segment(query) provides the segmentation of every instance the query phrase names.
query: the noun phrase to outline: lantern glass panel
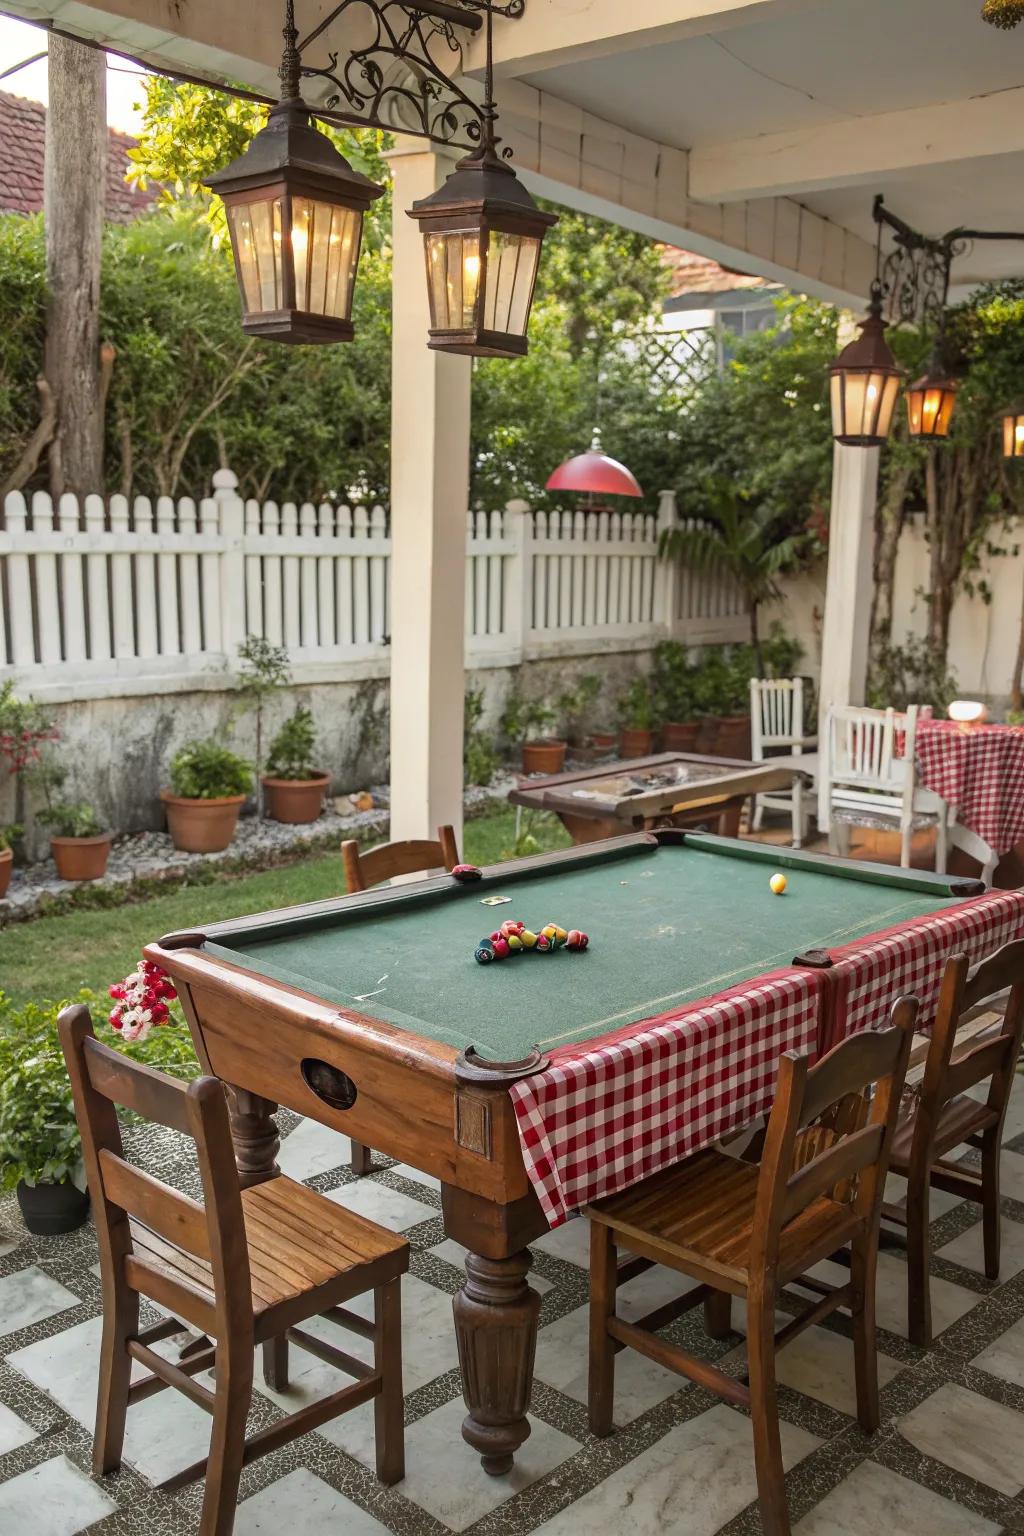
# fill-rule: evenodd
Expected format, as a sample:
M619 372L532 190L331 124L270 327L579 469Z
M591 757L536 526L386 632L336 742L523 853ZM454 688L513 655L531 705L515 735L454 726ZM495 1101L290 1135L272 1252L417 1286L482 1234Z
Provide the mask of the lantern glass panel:
M292 208L292 248L295 271L296 306L299 310L343 319L349 318L361 235L362 215L355 210L302 197L294 197Z
M1002 417L1003 440L1003 457L1024 457L1024 412L1008 412Z
M541 244L539 239L492 229L489 240L483 326L485 330L521 336L526 332Z
M913 437L943 437L947 436L955 400L955 391L945 386L937 385L908 390L907 401L909 429Z
M227 207L229 226L236 256L245 312L251 314L276 311L281 308L280 244L282 220L280 197L232 204Z
M431 328L439 330L462 330L475 328L481 269L481 234L479 228L426 233L426 251L431 321Z

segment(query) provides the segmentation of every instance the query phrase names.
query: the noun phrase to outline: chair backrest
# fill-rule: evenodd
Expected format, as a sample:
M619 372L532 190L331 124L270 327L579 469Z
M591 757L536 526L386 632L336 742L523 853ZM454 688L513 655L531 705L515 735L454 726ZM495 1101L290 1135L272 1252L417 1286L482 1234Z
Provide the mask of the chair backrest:
M804 711L803 678L798 676L791 678L765 679L752 678L750 682L752 759L762 762L767 747L800 747L804 733Z
M990 1081L987 1106L997 1117L996 1125L1001 1133L1024 1034L1024 939L1013 941L970 971L966 954L953 955L946 963L916 1111L914 1144L929 1142L937 1127L942 1108L950 1099L983 1082ZM976 1038L953 1060L957 1029L963 1015L1008 990L1009 994L1000 1025Z
M186 1086L97 1042L87 1007L75 1004L60 1013L59 1033L72 1088L98 1237L104 1282L116 1294L127 1283L221 1340L253 1327L248 1249L224 1087L217 1077L201 1077ZM204 1206L133 1165L125 1156L115 1105L194 1139L206 1202ZM163 1266L158 1257L161 1241L199 1261L186 1280L179 1265ZM133 1239L129 1217L148 1230L143 1242Z
M767 1127L761 1161L749 1267L774 1270L783 1233L813 1201L825 1195L849 1205L859 1223L870 1224L880 1212L883 1185L918 1009L917 997L904 996L892 1006L890 1028L863 1032L840 1043L812 1068L806 1055L788 1051L780 1060L775 1099ZM806 1134L809 1127L820 1128L821 1135Z
M874 794L902 807L909 813L913 802L916 783L915 752L918 706L910 705L904 713L892 709L876 710L854 706L831 706L828 712L823 777L831 786L848 786L855 791Z
M362 852L356 839L342 842L341 850L348 893L363 891L396 877L424 872L441 867L450 870L460 861L453 827L446 825L438 828L438 840L407 840L384 844L367 852Z

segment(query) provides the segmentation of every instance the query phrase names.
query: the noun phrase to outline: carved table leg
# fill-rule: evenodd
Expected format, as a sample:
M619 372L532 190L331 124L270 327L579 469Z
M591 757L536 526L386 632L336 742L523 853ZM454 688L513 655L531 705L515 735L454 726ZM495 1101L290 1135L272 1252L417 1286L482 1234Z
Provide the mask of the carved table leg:
M530 1403L541 1297L526 1281L532 1258L526 1248L507 1258L495 1259L468 1253L466 1261L467 1280L454 1298L453 1307L464 1395L469 1412L462 1426L463 1437L480 1455L485 1472L496 1476L511 1470L515 1452L532 1431L526 1415Z
M243 1189L264 1181L279 1174L276 1158L280 1147L280 1140L274 1115L278 1107L276 1103L244 1090L228 1085L228 1097L231 1129L240 1184Z

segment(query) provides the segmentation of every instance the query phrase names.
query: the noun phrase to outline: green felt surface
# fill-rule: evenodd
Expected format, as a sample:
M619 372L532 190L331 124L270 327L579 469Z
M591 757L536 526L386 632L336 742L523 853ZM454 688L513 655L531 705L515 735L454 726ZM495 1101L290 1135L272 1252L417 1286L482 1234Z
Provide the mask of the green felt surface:
M717 850L688 846L645 849L612 859L596 854L567 867L553 863L544 872L496 877L470 886L442 885L439 893L402 895L400 888L385 908L334 907L333 911L297 910L283 932L264 924L207 945L208 951L339 1004L457 1047L474 1045L491 1060L521 1059L535 1043L548 1050L598 1036L784 965L809 947L832 947L950 905L955 897L923 893L904 884L839 877L815 866L788 870L789 889L780 898L767 885L778 860L732 856ZM535 930L552 921L587 931L592 944L585 953L524 954L482 967L473 958L477 941L508 917L521 918ZM484 907L481 896L506 892L514 899L508 905Z

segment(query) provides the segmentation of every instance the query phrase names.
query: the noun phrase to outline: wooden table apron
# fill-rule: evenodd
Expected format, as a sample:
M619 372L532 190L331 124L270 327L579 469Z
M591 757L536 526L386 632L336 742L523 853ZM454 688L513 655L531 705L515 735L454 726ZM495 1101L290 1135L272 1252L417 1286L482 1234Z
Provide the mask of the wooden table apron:
M445 1232L468 1250L465 1281L453 1304L467 1415L462 1432L492 1474L508 1471L517 1448L527 1437L540 1297L526 1280L532 1260L527 1245L549 1229L526 1173L508 1085L520 1074L465 1068L456 1049L346 1010L348 1017L312 994L264 978L198 950L202 935L180 934L146 948L146 957L163 967L174 980L202 1068L228 1084L237 1163L243 1187L278 1175L279 1137L274 1115L281 1104L440 1179ZM334 1108L317 1095L303 1078L300 1063L323 1062L359 1085L350 1108ZM415 1115L396 1115L395 1105L416 1103ZM218 936L231 925L217 924ZM253 1032L254 1017L264 1026Z

